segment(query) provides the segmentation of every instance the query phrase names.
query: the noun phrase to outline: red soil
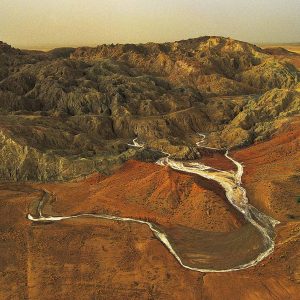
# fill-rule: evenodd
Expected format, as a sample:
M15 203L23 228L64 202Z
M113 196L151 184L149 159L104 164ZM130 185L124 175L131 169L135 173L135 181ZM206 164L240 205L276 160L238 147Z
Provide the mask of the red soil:
M44 225L33 224L24 218L30 203L41 196L39 192L32 190L27 185L3 183L0 187L0 249L0 299L7 299L248 299L299 299L300 289L300 236L299 205L295 197L299 195L299 172L300 168L299 135L300 131L299 121L295 121L285 128L270 140L233 153L234 157L245 164L245 171L242 184L246 187L250 203L283 222L277 227L276 247L274 253L255 267L243 271L226 273L199 273L183 269L175 259L158 240L154 238L147 226L102 220L80 219ZM43 187L57 194L57 200L53 204L53 209L56 213L67 214L83 212L99 212L116 213L127 216L152 218L163 224L179 224L214 231L229 231L241 226L241 221L225 200L222 190L217 186L207 181L152 164L130 161L111 176L106 177L95 174L84 180L60 184L32 185L39 188ZM224 164L223 158L209 158L220 165ZM46 212L51 210L48 206Z
M211 231L227 232L240 226L242 219L226 200L224 192L218 185L199 177L177 172L170 169L153 164L134 161L128 161L110 177L99 179L95 174L87 180L74 183L52 184L43 184L42 187L57 194L57 201L51 205L55 213L66 215L88 212L113 214L128 217L150 220L163 225L175 224Z
M300 196L300 184L299 180L300 160L300 118L296 118L293 122L289 124L279 132L270 140L236 152L232 155L238 160L243 162L245 166L243 179L243 183L248 192L248 197L253 205L270 215L282 221L288 220L295 217L300 217L300 205L297 201L297 197Z

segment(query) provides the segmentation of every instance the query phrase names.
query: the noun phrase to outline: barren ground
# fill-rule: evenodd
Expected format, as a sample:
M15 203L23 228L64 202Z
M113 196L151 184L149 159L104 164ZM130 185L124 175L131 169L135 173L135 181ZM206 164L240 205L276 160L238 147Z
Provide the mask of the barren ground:
M277 231L275 252L257 266L242 271L226 273L199 273L183 269L175 259L153 235L147 226L86 218L47 224L33 224L25 218L29 205L42 194L37 189L45 188L57 195L56 201L44 211L65 215L82 212L103 212L148 219L168 227L178 225L214 232L229 233L241 227L244 221L226 201L223 191L217 186L203 179L169 170L153 164L130 160L111 176L94 174L87 178L63 184L24 184L2 183L0 187L0 248L0 299L189 299L298 299L300 291L300 219L300 205L296 200L300 194L299 185L300 154L299 149L299 120L295 120L270 140L235 152L234 157L245 164L243 181L251 203L264 212L281 221ZM204 158L205 163L228 169L232 166L218 156ZM230 260L230 256L223 259Z

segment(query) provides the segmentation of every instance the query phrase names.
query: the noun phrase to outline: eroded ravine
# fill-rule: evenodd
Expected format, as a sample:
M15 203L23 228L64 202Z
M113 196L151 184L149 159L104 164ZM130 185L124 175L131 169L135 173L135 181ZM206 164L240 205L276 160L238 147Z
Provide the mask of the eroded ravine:
M115 221L139 223L147 225L154 234L164 245L183 267L190 270L201 272L226 272L244 269L251 267L255 265L274 251L274 227L277 221L263 214L249 204L245 189L241 185L241 180L243 172L243 166L229 155L229 151L226 151L225 157L232 161L237 168L237 172L219 170L205 165L198 162L184 162L171 159L169 154L165 153L167 156L158 160L157 164L170 167L174 170L198 175L204 178L217 182L225 191L228 200L244 217L248 224L240 230L228 235L220 233L211 236L208 232L195 231L188 229L182 232L187 238L187 242L183 239L179 241L172 237L172 230L167 231L159 225L143 220L104 214L89 214L89 213L67 216L44 216L43 209L50 194L48 191L45 191L45 197L39 201L36 206L37 207L35 215L28 214L28 219L34 222L52 222L80 218L93 218L106 219ZM226 252L229 256L233 246L237 246L242 253L245 246L245 255L233 259L232 263L224 264L221 260L225 254L224 260L226 260ZM255 251L252 254L250 249L251 237L248 243L243 241L244 236L252 236L252 239L259 241ZM200 134L202 140L196 144L200 147L217 150L216 148L210 148L202 146L206 135ZM145 145L139 144L135 138L131 146L143 149ZM223 245L226 245L230 252L222 251ZM207 242L212 244L210 249L215 249L212 251L207 249ZM215 252L210 258L208 252ZM190 240L197 240L191 244ZM202 259L205 255L206 260Z

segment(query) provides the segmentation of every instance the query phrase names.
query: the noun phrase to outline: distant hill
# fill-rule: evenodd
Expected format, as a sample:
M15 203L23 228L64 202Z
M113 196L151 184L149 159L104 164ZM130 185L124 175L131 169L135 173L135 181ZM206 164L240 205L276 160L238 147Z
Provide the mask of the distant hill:
M88 174L93 170L107 170L112 166L139 154L126 144L136 136L154 148L163 149L180 157L192 158L198 155L194 146L198 132L207 132L209 144L220 147L233 147L247 145L270 136L279 125L277 121L299 113L299 72L287 57L291 54L283 49L267 50L251 44L227 38L207 36L178 42L158 44L101 45L96 47L60 48L46 52L15 49L4 43L0 42L0 177L10 179L56 180ZM151 159L151 155L143 153L142 159Z

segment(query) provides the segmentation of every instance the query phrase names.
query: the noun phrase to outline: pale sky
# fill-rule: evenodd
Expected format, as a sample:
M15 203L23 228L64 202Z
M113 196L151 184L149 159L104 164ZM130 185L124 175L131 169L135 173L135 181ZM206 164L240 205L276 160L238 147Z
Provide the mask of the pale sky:
M135 43L172 41L207 35L219 35L256 43L271 43L300 42L300 0L0 0L0 39L16 47L23 48L51 48L63 46L92 46L105 43Z

